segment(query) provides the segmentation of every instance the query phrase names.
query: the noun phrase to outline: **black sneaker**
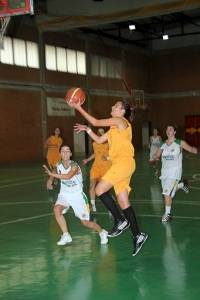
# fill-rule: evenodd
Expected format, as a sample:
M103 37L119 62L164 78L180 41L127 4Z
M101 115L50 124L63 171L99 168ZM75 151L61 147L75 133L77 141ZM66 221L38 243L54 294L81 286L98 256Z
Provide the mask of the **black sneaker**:
M114 237L119 235L126 229L130 226L130 223L125 219L123 220L115 220L114 222L114 226L110 232L108 233L108 237Z
M183 188L182 188L185 192L186 193L190 192L189 191L188 182L185 178L182 182L183 182Z
M134 239L134 247L133 254L131 255L135 256L140 250L147 239L148 237L148 235L144 233L141 233L137 235Z

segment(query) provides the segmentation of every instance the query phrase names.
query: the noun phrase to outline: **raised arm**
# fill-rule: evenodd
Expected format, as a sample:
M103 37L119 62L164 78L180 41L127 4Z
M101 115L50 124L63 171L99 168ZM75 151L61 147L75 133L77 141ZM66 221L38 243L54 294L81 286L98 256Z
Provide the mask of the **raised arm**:
M69 173L67 174L60 174L52 172L45 166L47 165L43 165L44 168L46 173L50 176L50 177L49 181L50 179L53 183L53 179L54 177L62 180L68 180L72 178L73 176L77 174L78 170L78 166L75 164L74 164L71 169Z
M197 148L195 147L193 147L186 142L187 141L181 140L181 147L187 151L191 153L196 154L197 152Z
M127 123L123 118L117 117L113 117L106 119L97 119L92 116L84 110L80 104L75 103L71 102L73 103L68 103L69 106L74 108L79 111L86 120L94 126L97 127L106 127L115 126L122 130L126 128L127 128Z

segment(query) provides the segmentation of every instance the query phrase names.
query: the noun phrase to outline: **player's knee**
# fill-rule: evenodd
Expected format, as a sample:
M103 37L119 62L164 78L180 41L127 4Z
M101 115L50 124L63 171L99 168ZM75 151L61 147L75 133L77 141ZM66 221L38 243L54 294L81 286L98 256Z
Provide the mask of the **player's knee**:
M81 220L81 223L84 225L82 226L88 227L89 221L87 220Z
M54 208L54 214L56 215L60 215L62 213L60 205L55 205Z

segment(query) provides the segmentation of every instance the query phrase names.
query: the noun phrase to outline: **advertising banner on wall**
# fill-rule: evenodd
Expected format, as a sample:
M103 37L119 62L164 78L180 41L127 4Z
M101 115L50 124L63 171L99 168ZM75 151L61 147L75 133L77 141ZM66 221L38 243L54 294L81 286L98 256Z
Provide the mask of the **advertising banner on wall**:
M75 116L75 109L70 107L69 107L65 100L66 99L61 98L49 97L47 97L47 114L50 116Z

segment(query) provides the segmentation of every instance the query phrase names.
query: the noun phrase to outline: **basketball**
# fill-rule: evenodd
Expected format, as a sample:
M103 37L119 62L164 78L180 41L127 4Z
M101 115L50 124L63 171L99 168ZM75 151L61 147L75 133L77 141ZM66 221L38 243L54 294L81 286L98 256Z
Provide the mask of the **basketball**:
M85 99L85 95L83 91L80 88L74 87L69 90L68 91L65 97L67 103L79 103L81 105L84 103Z

